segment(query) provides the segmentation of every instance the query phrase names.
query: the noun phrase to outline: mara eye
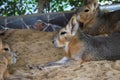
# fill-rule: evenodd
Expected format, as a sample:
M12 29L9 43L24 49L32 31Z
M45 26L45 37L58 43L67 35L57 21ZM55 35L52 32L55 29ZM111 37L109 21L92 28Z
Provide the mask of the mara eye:
M85 8L84 12L88 12L90 10L86 9Z
M4 48L5 51L9 51L9 49L8 48Z
M66 34L66 32L61 32L60 35L62 35Z

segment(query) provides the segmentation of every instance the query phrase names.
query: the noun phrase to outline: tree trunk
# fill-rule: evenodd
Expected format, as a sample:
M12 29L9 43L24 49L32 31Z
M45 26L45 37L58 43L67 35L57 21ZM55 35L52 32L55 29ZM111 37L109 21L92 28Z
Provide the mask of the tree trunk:
M49 0L38 0L38 13L47 13L47 10L49 13L49 9L50 5L49 6L50 2ZM46 9L46 10L45 11L45 9Z

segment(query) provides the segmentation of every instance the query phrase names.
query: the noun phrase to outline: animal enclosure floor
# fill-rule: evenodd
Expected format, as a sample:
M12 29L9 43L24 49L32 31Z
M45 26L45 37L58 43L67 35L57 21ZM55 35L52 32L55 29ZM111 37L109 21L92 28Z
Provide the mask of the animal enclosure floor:
M10 68L10 73L13 75L19 75L19 79L15 78L16 79L8 79L11 80L120 80L120 62L119 60L115 61L93 61L85 63L81 65L78 63L74 61L69 65L68 66L54 67L49 67L42 70L38 70L36 67L32 69L28 69L30 65L35 66L49 62L58 60L63 57L64 53L63 49L54 48L54 47L52 44L52 38L55 33L56 32L43 32L32 30L21 30L15 29L17 30L10 30L2 37L3 39L4 40L11 45L12 49L17 52L18 55L17 62L15 65L11 65ZM29 76L31 77L28 77Z

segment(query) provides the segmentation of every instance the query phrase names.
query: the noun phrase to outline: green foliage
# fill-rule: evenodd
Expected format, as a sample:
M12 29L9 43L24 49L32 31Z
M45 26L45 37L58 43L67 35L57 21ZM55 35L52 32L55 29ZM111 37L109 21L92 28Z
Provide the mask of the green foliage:
M52 12L65 11L68 9L73 10L77 7L80 7L82 5L81 1L83 0L51 0L50 5L50 11Z
M18 15L31 14L36 12L37 14L38 8L38 4L39 0L1 0L0 3L0 16L13 16ZM76 9L76 8L81 6L82 4L82 0L48 0L46 1L50 2L48 6L50 7L44 7L47 9L43 9L43 12L54 12L63 11L72 10ZM102 1L104 3L106 1L112 1L114 3L120 3L120 0L97 0L100 2Z
M35 0L4 0L0 1L0 15L4 16L8 16L19 15L27 13L28 10L30 14L31 13L33 12L33 7L34 7L36 3Z

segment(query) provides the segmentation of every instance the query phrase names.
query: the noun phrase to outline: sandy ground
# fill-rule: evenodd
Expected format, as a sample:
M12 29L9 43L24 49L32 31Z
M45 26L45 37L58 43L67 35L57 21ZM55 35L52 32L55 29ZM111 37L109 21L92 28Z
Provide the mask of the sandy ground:
M32 30L9 30L2 39L9 43L14 51L17 51L18 56L17 58L17 62L15 65L11 65L9 69L11 74L16 76L20 78L18 79L19 78L9 79L10 80L120 80L120 62L119 60L115 61L95 61L87 62L81 65L78 63L74 61L73 61L68 65L52 67L48 67L42 70L37 69L35 66L49 62L58 60L64 56L64 52L63 49L54 48L51 41L52 41L52 38L55 33L56 32L43 32ZM34 66L33 69L31 69L27 66L32 66L30 65Z

